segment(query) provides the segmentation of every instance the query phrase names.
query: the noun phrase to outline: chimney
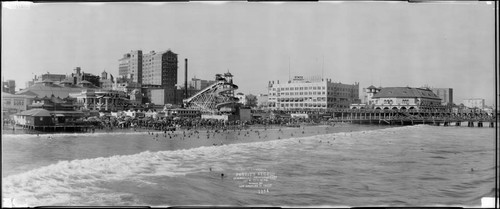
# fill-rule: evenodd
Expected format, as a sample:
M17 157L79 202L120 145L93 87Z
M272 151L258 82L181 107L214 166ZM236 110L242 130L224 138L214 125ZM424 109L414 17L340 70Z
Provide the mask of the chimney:
M186 57L185 62L185 98L188 98L188 82L187 84L188 76L188 60Z

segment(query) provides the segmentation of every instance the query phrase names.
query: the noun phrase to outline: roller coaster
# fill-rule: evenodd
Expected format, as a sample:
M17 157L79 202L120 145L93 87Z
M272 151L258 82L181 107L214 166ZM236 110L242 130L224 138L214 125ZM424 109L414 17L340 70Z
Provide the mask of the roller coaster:
M203 113L208 114L215 114L221 112L221 109L232 110L236 103L239 101L238 98L234 97L234 90L238 89L237 85L233 84L232 78L232 74L228 72L224 74L216 74L216 81L215 83L200 91L194 95L189 98L183 100L184 106L187 109L194 109L199 110Z

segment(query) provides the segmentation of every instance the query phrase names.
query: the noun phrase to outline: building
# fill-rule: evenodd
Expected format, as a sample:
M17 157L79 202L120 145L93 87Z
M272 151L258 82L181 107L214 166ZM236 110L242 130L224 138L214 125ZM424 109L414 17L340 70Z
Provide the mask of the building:
M144 94L146 102L150 102L156 104L175 104L177 95L176 89L178 64L177 55L170 50L159 52L152 51L149 53L143 55L142 80L142 93Z
M48 97L46 96L41 98L40 97L36 97L32 99L32 103L30 104L29 105L29 109L45 109L51 111L74 111L78 108L74 105L75 101L76 100L70 97L62 98L54 96Z
M349 108L349 105L353 103L359 103L359 83L351 84L334 83L329 79L307 80L300 76L295 76L292 80L285 83L270 81L268 87L268 99L269 108L278 110L319 111L336 108Z
M245 94L240 92L235 94L235 97L238 98L238 103L239 103L244 106L253 107L257 106L257 97L255 95L249 94Z
M246 100L246 95L240 92L238 93L237 94L236 92L235 97L238 98L238 103L243 104L241 105L245 105L247 101Z
M57 84L50 80L43 80L45 81L35 83L33 86L27 88L17 92L16 95L25 95L41 97L50 97L53 95L56 97L64 98L68 97L70 93L78 93L87 88L95 89L99 88L87 81L83 81L74 86L73 81L65 80Z
M142 55L142 51L140 50L135 50L130 53L131 57L130 62L129 73L129 77L133 83L142 84L142 68L143 66L142 61L143 63Z
M364 88L363 87L363 92L362 103L370 105L371 103L372 98L374 94L378 93L381 89L381 87L378 88L372 85L368 86L370 87Z
M53 97L34 98L32 103L30 106L31 109L19 113L15 115L14 119L17 125L19 125L34 129L41 128L54 127L54 131L57 128L61 128L65 130L68 128L75 130L76 126L75 125L76 121L84 116L84 113L80 111L76 111L71 98L65 98L63 99L52 96Z
M100 87L100 77L89 73L84 73L79 66L74 69L74 73L71 74L72 81L75 86L83 81L85 81L89 82L96 87Z
M269 98L268 94L261 94L257 95L257 107L263 108L261 107L267 107L268 105Z
M484 109L485 105L485 100L480 98L474 98L470 99L464 99L463 102L464 106L470 108L475 108Z
M63 74L52 74L48 72L46 74L38 75L40 76L35 75L33 79L30 81L26 82L26 88L28 88L37 83L41 82L45 80L50 80L56 83L64 81L70 78L67 75Z
M125 78L129 79L129 81L134 83L141 84L142 84L142 79L143 55L141 50L132 50L130 53L124 54L122 58L120 59L119 60L119 76Z
M1 83L3 83L2 88L2 92L10 93L11 94L15 94L15 86L16 88L15 80L8 80L4 82Z
M175 117L186 118L199 118L201 117L201 113L199 110L189 109L185 109L178 108L174 109L168 109L166 112L167 115Z
M114 79L113 75L109 74L109 77L108 74L106 71L104 71L101 73L100 82L100 87L104 90L113 90L114 83Z
M25 87L28 88L35 84L35 82L33 79L32 81L28 81L25 83Z
M371 86L366 89L367 91L367 97L369 97L368 103L364 104L355 104L351 105L351 109L363 109L368 108L372 109L399 110L413 109L417 110L422 109L440 109L444 108L441 104L441 99L428 88L395 87L373 88L375 87Z
M122 58L118 60L119 66L119 74L118 74L120 78L125 78L129 75L130 63L131 56L128 52L127 54L124 54Z
M80 110L84 110L105 111L107 112L112 111L125 110L130 104L129 99L126 98L126 92L108 90L94 89L84 89L78 93L71 93L69 96L76 99L75 105L76 104Z
M430 88L431 91L435 93L438 97L442 99L441 102L442 105L449 105L453 104L453 89L451 88Z
M199 79L195 77L196 78L192 78L191 82L190 80L188 84L189 85L191 89L192 88L196 90L201 90L208 87L209 86L217 82L214 80L205 80Z
M47 79L51 80L55 82L59 82L64 80L66 79L66 75L62 74L54 74L46 73L48 74L43 74L37 78L39 78L39 81L47 80Z
M150 51L152 52L143 55L142 78L142 84L145 85L173 86L177 83L177 54L176 54L169 50L161 52Z
M2 96L2 114L5 119L11 115L28 110L28 106L32 103L34 96L24 95L18 95L7 93L2 93L1 98Z

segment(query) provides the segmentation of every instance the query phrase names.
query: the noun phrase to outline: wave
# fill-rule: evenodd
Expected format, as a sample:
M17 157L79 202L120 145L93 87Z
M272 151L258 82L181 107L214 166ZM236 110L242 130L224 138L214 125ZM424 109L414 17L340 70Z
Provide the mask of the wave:
M60 204L60 200L66 204L76 192L80 199L90 200L97 194L104 196L109 193L101 186L107 182L131 181L140 184L153 184L148 179L158 177L178 177L193 173L242 169L241 165L252 160L252 156L262 152L283 153L292 151L297 148L297 143L312 144L316 145L319 140L336 138L343 139L346 134L359 135L384 135L407 131L409 129L418 129L424 126L409 126L405 127L394 127L383 129L336 133L258 142L232 144L219 146L208 146L181 150L152 152L147 151L131 155L124 155L67 161L63 161L50 165L19 174L4 177L2 188L4 197L25 199L31 204L37 205L48 204ZM115 133L94 133L61 134L56 136L95 136L129 134L143 135L148 133L143 132ZM112 199L121 198L115 194Z

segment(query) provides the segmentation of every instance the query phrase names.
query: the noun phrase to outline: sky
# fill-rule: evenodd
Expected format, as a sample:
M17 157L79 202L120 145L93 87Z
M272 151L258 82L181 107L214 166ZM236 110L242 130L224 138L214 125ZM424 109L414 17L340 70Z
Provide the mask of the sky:
M184 82L184 58L189 60L189 79L194 77L213 80L216 73L231 72L240 92L256 94L267 93L267 82L274 80L287 81L290 76L322 76L336 82L351 84L360 82L360 90L371 85L387 87L407 86L418 87L454 88L454 102L458 104L469 98L485 98L487 106L494 104L495 91L494 44L494 5L490 2L418 3L396 2L250 3L245 2L207 3L174 3L41 3L22 8L2 8L2 80L16 80L17 88L24 88L26 82L43 73L71 74L74 67L81 67L84 72L100 75L103 70L117 77L118 73L118 59L132 50L153 51L163 51L169 49L178 54L178 84Z

